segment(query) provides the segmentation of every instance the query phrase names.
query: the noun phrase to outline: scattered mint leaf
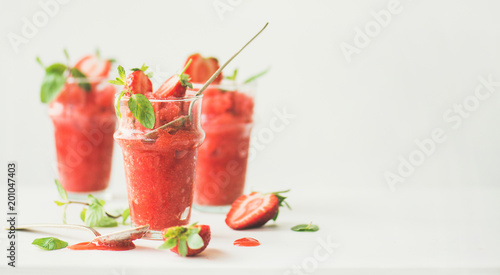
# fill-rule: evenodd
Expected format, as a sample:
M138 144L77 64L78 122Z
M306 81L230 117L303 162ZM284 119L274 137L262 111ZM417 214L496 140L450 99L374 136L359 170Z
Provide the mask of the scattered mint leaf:
M116 106L116 113L119 119L120 118L121 118L120 104L121 98L125 95L126 91L122 91L117 98L116 104L115 108ZM113 81L111 80L107 82Z
M75 68L71 68L70 71L71 75L75 78L78 83L78 86L85 90L86 92L90 92L91 88L91 85L87 78L79 69Z
M55 183L57 187L59 194L63 200L68 201L68 197L67 193L60 183L57 179L55 179Z
M50 73L46 73L42 82L40 97L42 103L48 103L50 102L61 92L66 80L63 74L61 74L52 72Z
M315 232L319 230L319 227L316 225L312 224L312 222L308 224L300 224L295 226L290 229L297 232Z
M155 115L153 107L149 101L144 95L140 94L132 94L128 102L128 106L130 110L136 119L145 127L149 129L153 129L155 122Z
M48 237L44 238L40 238L36 239L31 243L45 250L55 250L64 248L68 246L68 243L57 238L53 237Z
M127 209L124 210L122 214L122 224L125 225L126 223L126 221L130 215L130 211L128 207Z
M270 70L269 68L251 77L244 81L244 85L245 84L249 83L257 79L266 74L268 74L266 73Z
M187 244L189 248L194 249L198 249L202 247L203 247L204 243L201 237L198 233L193 233L189 235L187 239Z

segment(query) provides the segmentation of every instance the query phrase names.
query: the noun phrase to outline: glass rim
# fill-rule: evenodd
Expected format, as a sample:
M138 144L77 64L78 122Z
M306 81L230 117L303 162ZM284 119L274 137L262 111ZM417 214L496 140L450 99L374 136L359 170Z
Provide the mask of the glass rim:
M187 90L186 92L186 96L182 97L165 99L148 98L148 100L152 103L172 102L190 102L196 100L202 99L203 98L203 94L199 95L196 95L196 91L191 90ZM128 96L123 96L120 101L127 101L131 98ZM117 96L121 93L119 92L114 95Z

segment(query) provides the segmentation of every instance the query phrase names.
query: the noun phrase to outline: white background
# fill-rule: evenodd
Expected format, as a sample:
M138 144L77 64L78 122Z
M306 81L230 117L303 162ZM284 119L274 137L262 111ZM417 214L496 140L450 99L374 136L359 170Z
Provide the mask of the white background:
M229 66L228 72L237 67L244 77L270 67L270 72L259 81L256 104L256 125L253 138L255 157L249 164L248 185L251 189L267 191L292 188L291 199L306 201L311 209L322 207L338 227L345 222L334 215L341 213L345 216L360 215L355 225L365 228L344 245L354 256L344 262L348 267L369 266L379 247L400 242L401 248L421 230L405 224L405 220L432 227L440 225L439 234L431 230L423 239L437 238L430 249L443 257L429 256L424 249L411 256L394 251L388 256L381 256L381 261L390 265L398 255L411 266L434 266L455 267L459 263L472 267L500 267L500 240L498 234L500 215L498 200L500 173L500 87L493 87L494 91L470 111L457 129L443 119L448 110L471 99L481 77L500 82L500 1L396 1L399 13L392 15L387 25L374 30L368 41L347 59L340 46L348 44L356 48L357 27L363 31L376 22L373 15L387 9L389 1L74 1L59 6L60 10L16 51L8 39L11 33L22 35L23 17L32 20L33 15L43 10L37 1L2 1L0 5L0 43L1 117L0 153L2 166L13 159L19 166L20 192L29 192L33 186L54 190L53 180L56 176L53 128L45 105L39 102L39 92L43 71L34 60L37 55L47 64L65 59L62 49L67 48L73 60L99 47L102 56L114 58L126 68L138 67L144 62L165 79L179 69L188 55L195 52L218 57L223 62L268 21L270 27ZM429 139L434 129L441 129L447 138L401 183L396 183L392 191L384 176L386 172L398 173L399 157L406 159L418 150L415 140ZM120 148L115 146L111 184L111 189L118 198L125 195L125 182ZM391 226L404 228L397 234L387 234L381 243L366 237L372 225L391 221ZM284 109L294 116L282 130L270 129L270 122ZM344 194L359 204L342 205L332 199ZM492 248L476 258L470 254L471 249L483 249L483 244ZM220 13L213 6L218 3L230 3L230 10ZM388 209L400 209L395 217ZM431 218L419 221L414 216ZM363 255L366 248L374 254ZM425 245L417 238L415 245ZM5 188L0 188L3 200ZM463 225L457 228L453 221Z

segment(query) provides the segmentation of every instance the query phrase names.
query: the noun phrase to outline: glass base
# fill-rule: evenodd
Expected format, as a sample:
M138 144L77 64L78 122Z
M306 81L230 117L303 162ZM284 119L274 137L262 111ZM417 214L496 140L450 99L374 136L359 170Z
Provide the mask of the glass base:
M112 194L106 189L107 190L92 192L73 192L69 191L67 192L69 200L86 201L87 199L89 194L90 194L99 199L102 199L107 201L112 199Z
M226 214L229 210L231 207L231 205L214 206L206 205L201 205L193 204L194 209L195 209L202 212L215 213L221 213Z

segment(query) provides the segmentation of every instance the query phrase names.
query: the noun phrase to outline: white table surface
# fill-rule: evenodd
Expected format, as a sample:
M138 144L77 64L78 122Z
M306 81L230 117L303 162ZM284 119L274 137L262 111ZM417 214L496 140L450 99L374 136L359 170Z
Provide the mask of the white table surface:
M18 232L17 265L15 269L6 267L6 263L2 264L0 274L65 274L69 271L74 274L146 274L143 272L162 274L197 274L204 273L227 274L256 274L386 274L500 274L500 189L459 189L453 190L417 189L407 186L393 193L387 190L338 190L334 193L311 196L306 192L290 192L289 201L294 210L281 209L279 220L259 229L235 231L224 225L224 215L203 213L193 210L192 220L211 225L212 239L207 250L198 257L182 258L171 252L154 249L160 245L160 241L136 240L136 249L129 251L73 251L66 249L54 251L44 251L30 244L35 238L54 236L67 241L71 244L92 239L88 232L58 229L41 232ZM55 189L29 188L19 188L19 223L61 222L61 208L51 202L58 198ZM316 233L290 231L290 226L311 221L321 226ZM242 237L252 237L258 239L262 245L258 247L233 247L233 241ZM68 222L79 223L78 216L81 206L71 205L68 214ZM106 204L110 208L127 205L123 194ZM333 244L328 252L320 243L329 241ZM6 233L1 233L1 247L6 247ZM118 228L110 228L101 232L111 232Z

